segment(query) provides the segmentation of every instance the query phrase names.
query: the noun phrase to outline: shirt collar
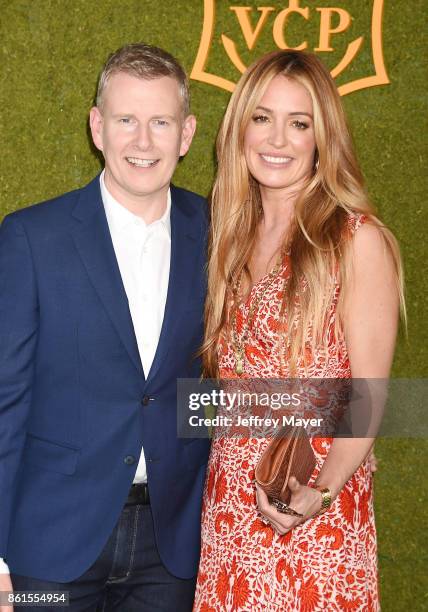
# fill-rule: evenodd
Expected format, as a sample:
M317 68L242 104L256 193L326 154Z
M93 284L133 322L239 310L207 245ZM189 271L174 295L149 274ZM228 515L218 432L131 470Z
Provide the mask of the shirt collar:
M167 194L167 206L161 218L155 221L150 224L146 224L142 218L135 215L118 202L111 194L106 187L104 178L105 170L103 170L100 176L100 183L101 195L108 223L110 230L122 231L129 225L139 225L147 229L156 225L163 227L167 231L169 238L171 235L171 225L170 221L171 205L171 191L169 187Z

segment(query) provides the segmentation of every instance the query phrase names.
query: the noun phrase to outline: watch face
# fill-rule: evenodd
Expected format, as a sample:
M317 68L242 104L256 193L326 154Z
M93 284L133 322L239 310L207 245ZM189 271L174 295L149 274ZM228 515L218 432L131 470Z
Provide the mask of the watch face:
M331 504L331 494L329 489L327 488L325 488L320 491L322 495L322 508L328 508Z

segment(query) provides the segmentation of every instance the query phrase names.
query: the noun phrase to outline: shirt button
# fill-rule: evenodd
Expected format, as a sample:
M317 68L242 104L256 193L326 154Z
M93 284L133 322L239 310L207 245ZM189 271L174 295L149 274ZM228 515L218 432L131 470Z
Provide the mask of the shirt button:
M150 397L148 396L144 396L141 402L143 406L147 406L148 405L150 401Z
M132 465L136 462L136 458L135 457L131 455L126 455L124 459L124 463L127 465Z

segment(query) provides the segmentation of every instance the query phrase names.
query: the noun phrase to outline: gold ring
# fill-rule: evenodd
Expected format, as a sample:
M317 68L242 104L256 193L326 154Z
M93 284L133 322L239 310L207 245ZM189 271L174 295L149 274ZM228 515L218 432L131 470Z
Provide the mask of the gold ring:
M280 500L274 498L270 500L270 505L274 506L279 513L297 517L303 517L303 514L299 513L285 503Z

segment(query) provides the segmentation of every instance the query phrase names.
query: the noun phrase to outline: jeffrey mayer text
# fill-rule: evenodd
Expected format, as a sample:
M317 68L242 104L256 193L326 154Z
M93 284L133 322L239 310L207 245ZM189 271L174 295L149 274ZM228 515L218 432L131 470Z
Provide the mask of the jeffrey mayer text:
M192 415L189 419L189 424L194 427L202 426L209 427L241 426L248 427L271 427L275 428L289 426L306 427L321 427L324 418L315 418L307 419L299 417L282 415L282 419L278 418L266 418L255 415L244 417L238 414L235 418L224 415L220 415L210 418L205 418Z

